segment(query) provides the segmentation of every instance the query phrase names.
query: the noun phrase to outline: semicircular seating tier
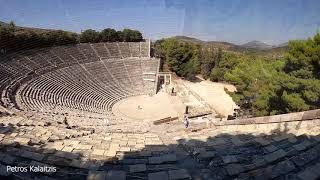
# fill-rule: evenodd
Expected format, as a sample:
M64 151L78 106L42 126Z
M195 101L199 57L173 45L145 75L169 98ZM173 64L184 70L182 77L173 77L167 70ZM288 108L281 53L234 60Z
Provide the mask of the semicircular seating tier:
M0 77L1 105L8 109L15 109L42 112L75 113L76 114L82 113L103 114L108 114L115 103L124 98L131 96L146 94L154 94L156 89L156 79L159 67L159 59L150 58L150 42L126 42L83 44L36 49L13 53L0 57Z

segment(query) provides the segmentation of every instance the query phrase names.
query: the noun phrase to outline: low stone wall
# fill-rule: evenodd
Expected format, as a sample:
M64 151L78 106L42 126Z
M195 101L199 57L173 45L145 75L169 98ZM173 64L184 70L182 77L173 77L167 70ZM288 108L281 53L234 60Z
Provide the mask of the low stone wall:
M234 134L243 133L263 134L284 133L291 133L297 135L305 134L312 135L319 134L320 131L320 108L316 110L314 110L294 113L284 114L272 116L256 117L257 118L239 119L217 122L213 124L218 128L222 128L226 132ZM313 128L314 131L309 130ZM315 127L319 127L319 128L314 128Z

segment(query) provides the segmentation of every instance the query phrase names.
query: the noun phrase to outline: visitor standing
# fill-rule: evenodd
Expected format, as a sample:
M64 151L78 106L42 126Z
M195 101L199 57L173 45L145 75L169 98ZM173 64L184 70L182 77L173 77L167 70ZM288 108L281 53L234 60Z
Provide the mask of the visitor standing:
M188 128L189 127L189 123L188 114L184 114L184 122L185 128Z

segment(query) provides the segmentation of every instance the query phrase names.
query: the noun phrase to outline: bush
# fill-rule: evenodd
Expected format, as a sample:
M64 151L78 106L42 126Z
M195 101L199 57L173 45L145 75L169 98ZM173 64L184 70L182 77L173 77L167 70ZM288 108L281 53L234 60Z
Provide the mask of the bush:
M89 29L84 31L83 31L80 36L80 42L83 43L96 43L101 41L101 38L99 32L96 31L91 29Z
M128 29L124 29L122 32L122 37L123 41L130 42L137 42L142 41L143 38L141 33L139 31Z
M102 43L103 42L113 42L120 41L119 35L118 34L116 30L110 28L106 28L108 29L104 29L100 34Z
M77 34L59 30L54 30L50 31L40 30L42 31L30 29L18 28L12 22L6 27L0 27L0 50L7 52L19 51L20 50L45 47L50 46L59 45L74 44L78 42L78 36Z
M185 77L185 78L189 79L193 79L196 74L198 74L200 68L199 51L199 47L189 43L180 42L174 39L164 39L166 40L157 41L155 45L156 49L156 56L157 56L164 59L166 64L169 66L170 70L174 72L179 76Z

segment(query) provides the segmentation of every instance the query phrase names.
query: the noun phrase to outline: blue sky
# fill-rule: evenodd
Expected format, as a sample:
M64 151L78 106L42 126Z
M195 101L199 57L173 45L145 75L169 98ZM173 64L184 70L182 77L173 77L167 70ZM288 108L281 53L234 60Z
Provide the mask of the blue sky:
M89 28L100 30L109 27L119 30L126 28L138 29L142 32L146 38L157 39L164 37L179 35L183 35L195 37L204 40L226 41L239 44L254 40L259 40L271 44L277 44L288 41L290 39L304 39L313 35L320 29L320 0L153 0L106 0L102 1L98 0L0 0L0 21L7 21L13 20L17 25L44 28L61 29L77 32Z

